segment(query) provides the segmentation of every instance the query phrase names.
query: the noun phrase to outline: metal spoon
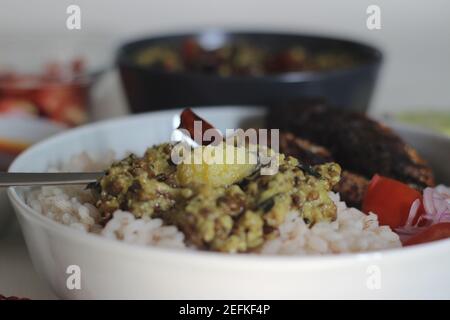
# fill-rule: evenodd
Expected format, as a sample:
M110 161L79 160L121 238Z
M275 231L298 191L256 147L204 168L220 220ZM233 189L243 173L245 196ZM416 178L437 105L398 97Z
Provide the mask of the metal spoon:
M0 173L0 187L21 186L34 186L57 185L65 185L88 184L96 181L104 175L104 172L71 172L69 173Z

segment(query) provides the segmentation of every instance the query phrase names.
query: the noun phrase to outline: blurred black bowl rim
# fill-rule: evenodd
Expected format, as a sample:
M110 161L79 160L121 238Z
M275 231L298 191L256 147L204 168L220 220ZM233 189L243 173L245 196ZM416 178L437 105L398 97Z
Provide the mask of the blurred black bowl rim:
M381 50L369 44L363 42L341 37L328 36L324 36L311 33L299 33L291 31L284 32L278 31L263 31L215 29L212 28L182 33L171 32L147 37L139 37L126 42L119 47L116 56L116 63L119 67L123 66L140 69L152 74L162 76L173 75L179 77L185 77L193 79L221 79L225 81L255 81L291 83L312 81L316 81L327 78L338 77L364 71L379 66L383 60L383 54ZM165 42L172 39L198 37L209 32L218 32L230 37L262 37L266 36L275 37L289 37L312 41L331 42L352 47L367 56L368 61L360 64L357 64L353 67L316 72L312 71L288 72L276 74L256 76L238 75L223 76L216 74L209 74L198 72L185 71L177 72L169 72L147 66L143 66L134 62L130 52L151 44L155 45L159 42Z

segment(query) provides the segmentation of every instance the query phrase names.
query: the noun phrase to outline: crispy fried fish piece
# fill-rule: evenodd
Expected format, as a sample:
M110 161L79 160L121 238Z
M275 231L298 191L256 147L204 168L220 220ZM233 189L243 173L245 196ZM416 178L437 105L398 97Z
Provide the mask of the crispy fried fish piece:
M341 109L327 107L320 103L313 103L308 105L290 105L272 108L267 118L269 127L292 132L295 135L325 148L330 152L334 160L346 170L369 179L375 174L379 174L396 179L421 189L435 184L432 170L425 160L420 157L417 152L389 128L359 113L347 112Z
M338 192L342 200L345 201L348 206L352 207L361 208L363 199L368 187L369 183L368 179L358 174L353 173L349 171L344 170L341 175L341 179L338 184L334 187L333 191Z
M280 132L280 152L295 157L302 163L306 165L317 165L334 161L329 150L323 147L317 145L307 140L297 137L291 133L287 132ZM341 199L345 201L348 205L355 207L360 208L362 203L363 198L368 186L369 180L363 176L343 169L339 183L333 187L333 191L340 193Z
M308 165L312 165L321 164L329 162L333 162L333 158L330 151L323 147L312 143L306 139L302 139L289 132L280 132L280 152L284 154L292 156L298 159L302 163Z

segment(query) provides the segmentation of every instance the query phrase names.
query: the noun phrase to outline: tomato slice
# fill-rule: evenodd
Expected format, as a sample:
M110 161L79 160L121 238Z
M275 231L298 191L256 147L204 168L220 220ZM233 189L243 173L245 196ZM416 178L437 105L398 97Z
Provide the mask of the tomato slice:
M219 141L203 141L203 138L206 131L210 129L216 131L216 136L222 138L221 133L208 122L200 117L196 114L189 108L185 108L181 114L181 121L180 125L177 129L186 129L189 133L191 138L195 140L199 145L207 145L213 142L217 143ZM201 137L196 137L194 130L195 126L195 121L201 122L202 127ZM202 140L197 141L198 138Z
M372 212L377 214L380 225L387 225L394 229L405 225L407 221L412 203L418 199L422 200L422 196L420 192L399 181L378 175L375 175L372 179L369 185L362 204L362 210L366 213ZM413 224L416 223L420 215L425 212L422 203L414 219Z
M423 231L413 236L404 242L403 245L406 246L414 245L424 243L430 242L443 239L450 237L450 222L444 222L442 223L438 223L433 225L429 227Z

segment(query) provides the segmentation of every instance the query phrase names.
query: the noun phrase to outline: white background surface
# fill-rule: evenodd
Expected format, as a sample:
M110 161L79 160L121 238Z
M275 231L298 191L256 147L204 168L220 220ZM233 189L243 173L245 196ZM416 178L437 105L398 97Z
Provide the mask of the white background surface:
M118 43L130 37L160 33L166 31L184 31L208 26L213 27L221 26L236 29L246 29L285 30L299 32L309 32L343 36L361 40L378 45L387 54L377 92L374 98L372 111L377 112L418 108L450 110L450 0L344 0L340 1L324 0L193 0L186 1L178 0L44 0L37 1L13 0L0 0L0 38L12 38L16 42L28 43L23 36L40 33L59 44L61 50L70 45L75 38L96 34ZM69 4L76 4L81 7L82 19L82 30L69 32L65 27L66 9ZM369 31L366 27L366 9L369 4L380 5L382 30ZM113 51L105 48L102 59L110 59ZM28 48L24 53L25 58L29 53L28 62L33 59L34 52ZM56 38L55 33L63 34Z

